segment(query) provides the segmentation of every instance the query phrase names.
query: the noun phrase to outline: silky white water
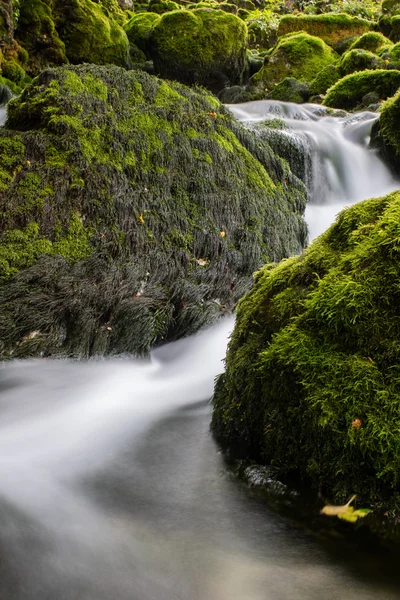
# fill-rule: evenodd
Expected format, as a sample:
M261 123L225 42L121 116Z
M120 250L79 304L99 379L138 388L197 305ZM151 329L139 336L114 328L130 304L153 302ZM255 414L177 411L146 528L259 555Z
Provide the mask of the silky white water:
M215 378L223 369L223 359L233 319L226 318L205 333L155 350L150 360L119 359L85 362L42 360L5 363L0 366L0 600L321 600L394 600L399 597L400 583L396 557L388 557L381 546L321 529L318 498L313 498L306 511L307 517L295 514L290 493L260 498L231 476L209 433L211 410L209 402ZM288 135L301 136L312 149L311 202L307 214L312 236L325 227L341 207L371 195L378 196L397 186L385 167L366 145L373 118L371 113L338 119L318 116L316 107L260 102L231 108L239 119L261 121L275 112L291 126Z
M262 122L278 118L283 120L288 128L283 134L297 139L308 152L311 159L311 170L307 182L310 188L310 200L306 209L305 218L308 224L310 241L320 234L334 221L336 215L344 208L367 198L382 196L400 188L400 182L395 180L392 174L377 155L368 148L372 124L378 117L377 113L367 112L341 116L330 116L328 110L318 105L307 104L303 105L273 101L257 101L228 106L236 118L245 124Z

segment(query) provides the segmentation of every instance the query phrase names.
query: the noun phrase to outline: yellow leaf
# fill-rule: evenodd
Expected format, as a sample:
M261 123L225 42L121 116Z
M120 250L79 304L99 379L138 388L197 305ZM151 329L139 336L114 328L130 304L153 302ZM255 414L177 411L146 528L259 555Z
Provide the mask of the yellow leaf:
M139 219L140 222L143 223L145 222L142 214L140 214Z

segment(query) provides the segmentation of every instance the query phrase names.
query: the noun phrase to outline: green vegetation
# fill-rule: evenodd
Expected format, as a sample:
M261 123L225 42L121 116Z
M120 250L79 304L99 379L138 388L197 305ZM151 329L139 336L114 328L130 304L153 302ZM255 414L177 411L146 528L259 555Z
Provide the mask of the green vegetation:
M186 10L175 11L164 14L154 27L149 38L150 53L153 59L156 72L164 77L181 81L188 84L199 83L213 90L218 90L225 86L242 82L247 68L246 51L247 29L244 23L235 15L222 11L201 8L190 11Z
M29 61L27 67L28 72L32 75L37 75L44 67L59 65L67 62L64 43L60 39L56 30L50 2L47 0L24 0L20 6L18 25L15 32L15 36L18 41L25 49L29 54Z
M339 63L339 67L342 75L347 75L358 71L380 69L385 69L385 61L369 51L362 49L352 49L345 53L342 57Z
M376 93L382 101L393 95L400 86L400 71L394 70L379 70L365 71L348 75L339 80L334 86L329 89L323 103L325 105L334 108L342 108L346 110L354 109L362 104L362 100L365 95L372 91Z
M341 79L341 74L339 69L336 63L328 65L317 74L315 78L311 81L310 86L310 94L314 95L325 94L328 89Z
M355 40L351 45L349 49L358 49L356 48L367 50L375 53L385 46L391 46L392 42L382 34L378 32L369 32L364 34Z
M299 31L304 31L312 35L320 38L329 45L333 46L342 40L355 36L359 36L364 33L370 30L372 24L367 20L350 16L344 13L330 13L319 15L308 15L300 14L296 16L292 15L286 15L279 21L278 34L280 36Z
M114 64L126 67L129 66L129 41L121 25L115 20L108 16L102 5L88 0L54 0L54 7L53 11L56 19L59 24L57 28L60 37L65 44L66 54L70 61L77 64L84 62L99 64Z
M46 70L16 99L10 102L6 128L0 131L0 236L1 242L0 333L2 357L32 354L32 345L24 341L32 330L40 331L33 351L78 356L119 352L147 353L154 344L194 332L233 308L251 282L251 274L269 259L276 260L299 251L305 242L305 228L301 215L305 207L306 189L265 141L240 126L220 103L206 90L194 90L177 83L166 83L139 71L126 71L115 66L80 65Z
M148 38L151 31L155 24L159 21L160 17L158 14L151 12L141 13L133 16L124 27L130 43L135 45L146 54L148 51Z
M399 282L400 274L400 193L395 193L383 198L368 200L342 212L334 225L311 245L301 256L284 261L277 266L269 265L256 274L254 287L239 304L235 329L228 350L225 375L220 377L215 389L213 427L218 439L235 453L272 465L280 476L296 475L311 481L314 487L340 499L356 492L363 501L400 510L400 442L398 416L400 408Z
M336 56L332 49L321 40L306 33L299 33L286 36L281 38L278 44L270 54L266 56L264 64L261 70L252 77L250 83L251 86L270 90L273 86L287 77L292 77L302 82L310 82L318 72L328 65L335 61Z

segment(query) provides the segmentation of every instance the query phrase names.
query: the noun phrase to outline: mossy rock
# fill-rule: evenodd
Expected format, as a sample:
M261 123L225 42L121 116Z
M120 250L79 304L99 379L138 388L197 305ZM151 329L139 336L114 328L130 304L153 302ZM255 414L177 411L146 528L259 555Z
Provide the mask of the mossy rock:
M348 110L354 109L362 103L362 98L368 93L372 91L376 92L381 100L385 100L394 94L400 86L400 71L394 70L381 70L377 70L360 72L347 75L337 82L334 86L329 89L325 98L323 104L330 107Z
M160 19L160 15L153 12L146 12L135 15L128 21L124 27L126 33L130 43L135 45L147 55L148 53L148 39L154 26Z
M65 52L65 45L61 40L56 30L52 10L52 2L49 0L24 0L20 6L18 22L15 32L15 36L19 43L26 49L29 54L29 61L27 67L29 74L35 75L48 66L54 66L66 63L68 62Z
M44 354L83 356L122 352L147 353L153 345L191 333L232 309L251 283L251 274L265 262L298 252L305 243L306 229L301 215L305 207L306 188L264 141L242 127L210 92L165 82L140 71L126 71L115 66L77 65L45 70L19 98L11 101L6 126L0 130L0 331L2 357Z
M246 50L247 32L245 24L236 16L219 10L207 9L196 9L192 11L184 10L175 11L163 15L153 28L150 38L150 49L156 72L162 76L171 79L175 79L187 84L201 84L214 91L218 91L224 87L243 83L247 66Z
M339 500L355 492L363 502L400 511L400 437L398 433L400 370L400 296L399 287L400 193L365 201L342 212L334 225L300 256L263 268L255 277L255 285L239 304L235 327L229 346L226 362L226 372L217 382L214 399L213 430L223 446L237 454L272 466L279 477L295 476L312 483L315 489Z
M246 21L248 32L248 42L249 48L260 50L263 50L273 48L278 42L277 26L271 19L269 14L259 13L259 10L255 15L250 13Z
M395 43L400 42L400 14L391 18L391 28L390 39Z
M379 121L374 124L371 137L371 145L379 149L380 153L387 164L389 164L398 177L400 173L400 93L398 92L393 97L386 101L381 111L380 117Z
M340 80L342 76L337 63L332 64L328 65L317 74L315 78L311 81L310 86L310 95L321 95L325 94L328 89L333 86L336 82Z
M385 46L380 49L379 54L381 58L385 61L386 68L391 69L399 69L400 65L400 43L396 43L398 44L393 44L389 46Z
M363 49L375 53L383 47L392 45L392 42L381 33L379 32L372 31L364 34L355 40L351 45L349 49Z
M355 36L359 36L372 28L372 23L368 20L342 13L328 13L320 15L309 15L301 14L296 16L292 15L286 15L279 21L278 34L279 36L298 31L304 31L312 35L320 38L329 45L333 46L342 40Z
M368 50L358 49L353 49L345 53L342 57L339 63L339 67L342 75L347 75L359 71L367 70L384 69L385 67L385 61Z
M77 64L86 62L97 64L113 64L125 67L130 66L129 53L129 41L125 32L120 24L109 14L103 9L102 5L89 0L53 0L53 12L56 18L56 27L59 35L65 45L67 57L71 63Z
M388 15L392 16L399 13L400 11L400 4L399 0L383 0L381 7L381 8L383 15Z
M305 33L301 33L287 36L281 39L275 49L270 54L265 57L264 65L260 71L252 77L250 83L252 87L263 88L270 91L273 86L287 77L292 77L302 82L310 82L319 71L336 60L336 56L332 49L320 39Z
M148 7L148 11L154 13L161 15L167 12L178 10L181 8L179 4L170 0L150 0Z
M278 100L283 102L302 103L307 102L310 96L310 85L307 83L303 83L292 77L289 77L284 79L274 87L273 91L268 95L268 99Z

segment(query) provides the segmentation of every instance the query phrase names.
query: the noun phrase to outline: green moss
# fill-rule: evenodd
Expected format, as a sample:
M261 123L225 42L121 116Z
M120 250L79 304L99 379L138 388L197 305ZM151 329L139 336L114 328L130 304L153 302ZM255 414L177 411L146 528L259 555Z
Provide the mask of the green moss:
M16 99L10 102L6 127L0 130L0 226L5 253L0 290L0 337L3 342L2 357L18 351L20 357L29 351L22 341L33 329L41 332L40 352L86 356L100 352L125 352L146 353L156 343L188 334L211 322L234 305L250 284L251 274L269 257L276 259L300 250L306 235L301 215L305 205L306 189L264 141L240 126L210 92L160 80L140 71L126 71L115 66L78 65L46 70ZM25 229L34 222L39 229Z
M0 191L4 191L15 178L21 169L24 162L24 158L25 148L19 135L11 137L5 136L0 138Z
M26 50L29 53L28 70L31 75L35 75L45 67L62 64L67 62L64 43L60 39L56 30L52 12L51 3L45 0L25 0L21 4L19 13L18 24L15 32L15 36L18 41Z
M312 36L305 33L291 35L282 38L274 50L265 59L263 68L251 78L251 87L266 88L268 91L277 83L288 77L292 77L302 82L310 82L318 72L328 65L335 61L336 56L330 47L325 44L321 39Z
M397 93L385 103L381 112L379 123L379 130L385 146L390 150L398 169L398 166L400 154L400 137L399 133L400 115L400 94Z
M354 109L362 103L362 99L367 93L374 91L382 101L393 95L397 90L400 85L400 72L396 70L377 70L373 71L365 71L348 75L339 80L334 86L329 89L323 103L325 105L333 108Z
M39 224L33 221L28 224L24 230L17 229L4 232L1 237L0 252L0 280L5 280L22 269L29 267L35 263L41 255L51 255L55 254L63 257L72 262L87 258L92 250L89 243L90 231L85 230L77 214L73 214L68 229L63 235L60 229L54 243L40 234Z
M296 16L292 15L286 15L279 21L278 34L279 36L298 31L304 31L312 35L320 38L326 43L333 46L345 38L349 38L355 36L359 36L372 28L372 23L368 20L357 17L350 16L344 13L329 13L320 15L307 15L301 14Z
M177 10L181 8L179 4L170 0L150 0L148 8L149 11L160 15L169 12Z
M19 95L21 93L22 89L22 88L13 82L8 79L4 77L0 76L0 85L2 85L8 87L15 95Z
M148 38L152 29L161 17L157 13L149 12L136 14L128 21L124 27L130 43L135 45L146 54L148 51Z
M310 94L314 95L325 94L328 89L341 79L341 74L336 63L325 66L325 68L321 70L311 82L310 85Z
M129 66L129 42L125 32L118 22L104 12L102 6L90 0L54 0L54 12L58 23L57 27L60 37L64 42L68 59L73 63L79 63L86 62L98 64L114 64L126 67Z
M279 476L294 474L311 481L316 489L323 489L324 493L341 498L356 492L364 501L400 510L400 439L398 435L399 388L400 384L399 305L400 193L386 197L366 201L341 213L336 223L300 256L265 268L256 274L254 287L239 304L235 328L228 351L225 375L218 380L214 400L213 428L219 439L232 450L273 466ZM360 419L361 427L351 426L355 419Z
M381 49L384 46L389 46L393 43L380 32L369 32L362 35L354 41L351 45L349 49L362 49L367 50L374 53Z
M310 86L306 83L300 82L294 78L285 78L280 83L275 86L273 90L268 96L269 99L279 100L285 102L303 103L307 101L310 95Z
M192 11L182 10L164 14L153 28L149 39L150 53L153 59L156 72L167 78L179 80L189 84L198 83L206 86L213 90L220 89L226 85L242 82L247 65L246 58L246 51L247 29L243 22L234 15L217 10L205 9L196 9Z
M339 63L339 67L342 75L347 75L358 71L380 69L385 69L385 61L377 56L373 53L367 50L359 49L352 49L343 55Z

